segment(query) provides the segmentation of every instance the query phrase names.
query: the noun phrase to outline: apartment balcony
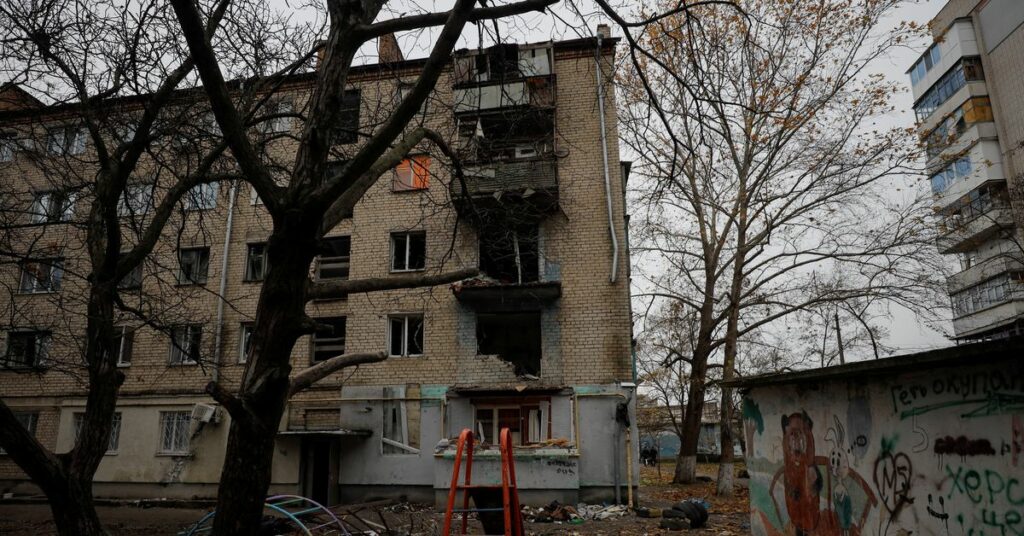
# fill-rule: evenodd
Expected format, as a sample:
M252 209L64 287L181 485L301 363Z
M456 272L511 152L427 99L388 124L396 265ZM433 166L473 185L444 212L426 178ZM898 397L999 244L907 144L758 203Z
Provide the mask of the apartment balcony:
M966 19L962 19L955 22L936 44L938 48L938 61L933 63L924 73L911 77L913 97L915 101L937 82L939 78L961 59L967 56L978 56L980 52L972 21ZM915 63L907 73L911 74L918 67L919 61ZM929 54L931 49L924 53Z
M935 196L935 207L942 209L960 201L971 192L988 183L1005 182L1005 176L1002 164L1002 156L998 141L991 139L983 139L971 138L977 141L968 150L964 156L968 157L970 162L970 173L963 177L958 177L956 181L950 184ZM987 124L979 124L971 128L967 134L972 137L980 135L978 128ZM933 166L933 173L952 163L946 160L938 160L942 164Z
M558 206L558 194L557 161L546 156L533 159L498 162L464 168L465 186L457 179L453 178L450 184L450 193L458 208L477 212L506 206L526 207L540 214L548 213Z
M1017 292L1013 297L997 305L953 319L953 326L956 338L960 339L977 337L987 332L1012 323L1024 317L1024 292Z
M555 75L545 74L482 81L460 83L454 89L454 112L457 116L483 113L506 112L525 109L553 109L555 105Z
M370 430L345 428L341 424L341 407L336 403L332 405L321 402L314 402L293 402L289 404L287 416L287 424L285 429L278 432L278 436L346 436L367 437L373 434Z
M933 145L929 148L927 165L929 170L936 171L959 155L981 142L990 141L998 146L996 124L990 120L963 125L963 128L950 133L950 138L940 144ZM997 158L996 163L1000 162L1002 158Z
M557 281L538 281L519 283L510 283L480 279L467 282L451 289L457 300L478 312L516 312L535 311L543 308L558 300L561 296L561 283Z
M1002 274L1020 271L1024 270L1024 262L1020 258L1024 252L1011 252L984 260L969 268L951 276L947 280L948 293L952 295Z
M958 218L948 218L943 226L946 230L937 240L937 247L942 254L961 253L975 249L1001 230L1012 227L1014 223L1011 208L1007 205L995 205L983 214L967 220L962 220Z

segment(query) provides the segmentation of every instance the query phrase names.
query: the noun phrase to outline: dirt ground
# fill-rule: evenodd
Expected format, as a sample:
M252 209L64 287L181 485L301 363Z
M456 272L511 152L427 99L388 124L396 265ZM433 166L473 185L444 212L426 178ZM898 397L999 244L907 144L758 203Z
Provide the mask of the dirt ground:
M694 498L703 499L711 504L709 521L705 528L686 531L695 534L723 536L749 534L746 479L737 479L737 492L734 498L725 499L714 496L715 484L711 481L685 486L670 485L674 467L670 464L662 464L660 480L656 468L642 468L638 504L650 507L667 507L677 501ZM112 536L174 536L204 515L209 509L123 506L100 506L99 513ZM555 523L527 523L527 533L534 535L656 535L668 533L658 528L659 519L644 519L628 513L626 516L597 521L590 519L578 525ZM414 505L396 505L390 507L359 510L356 515L372 524L400 528L402 533L424 535L440 535L443 515L430 508ZM41 536L54 534L49 507L45 504L0 504L0 536ZM697 469L700 475L715 476L717 467L713 465L702 465ZM470 534L484 534L477 521L471 521ZM371 525L362 525L349 516L354 525L375 528ZM345 507L338 507L337 513L346 513Z

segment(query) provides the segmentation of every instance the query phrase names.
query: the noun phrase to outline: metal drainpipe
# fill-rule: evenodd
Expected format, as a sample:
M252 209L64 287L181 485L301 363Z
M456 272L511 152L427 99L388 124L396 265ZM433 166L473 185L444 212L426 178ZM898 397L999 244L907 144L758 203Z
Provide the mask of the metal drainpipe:
M610 283L615 283L617 279L619 248L618 240L614 222L611 192L607 142L604 99L603 78L601 64L602 36L600 31L597 35L597 47L595 56L597 87L602 148L604 178L609 227L613 250L610 277Z
M224 320L225 298L227 279L228 260L232 233L234 209L237 195L237 181L232 181L229 193L228 213L222 253L221 274L219 286L219 299L217 304L215 341L212 376L212 382L218 382L219 380L222 351L221 345L223 336Z

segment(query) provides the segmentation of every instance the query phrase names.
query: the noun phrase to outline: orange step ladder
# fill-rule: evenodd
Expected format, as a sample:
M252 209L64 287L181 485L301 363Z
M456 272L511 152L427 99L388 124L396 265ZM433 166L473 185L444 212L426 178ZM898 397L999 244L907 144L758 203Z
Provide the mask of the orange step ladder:
M500 431L501 485L472 485L472 466L474 446L474 436L472 430L464 428L459 437L453 467L453 472L444 521L443 536L450 536L453 514L458 513L462 514L461 529L460 535L467 535L468 514L477 512L486 532L501 530L502 522L504 529L503 536L524 536L524 531L516 481L511 433L507 427ZM467 455L464 483L459 485L459 476L463 455ZM462 509L454 509L458 489L463 491ZM500 490L500 506L495 506L498 492ZM469 508L469 500L472 495L475 508Z

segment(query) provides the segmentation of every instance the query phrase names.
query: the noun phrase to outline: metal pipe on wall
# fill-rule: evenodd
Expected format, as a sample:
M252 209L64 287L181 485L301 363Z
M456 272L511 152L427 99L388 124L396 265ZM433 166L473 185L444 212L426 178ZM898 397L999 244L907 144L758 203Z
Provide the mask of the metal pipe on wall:
M603 169L608 217L609 230L613 248L610 277L610 283L616 283L617 275L619 255L619 247L613 213L613 207L611 194L610 173L608 159L608 146L606 130L603 77L601 65L602 35L600 29L597 34L597 49L595 55L597 86L597 91L599 110L600 133L602 145Z
M222 352L222 344L224 324L225 296L226 291L228 262L233 226L233 216L237 193L237 181L232 181L229 193L229 199L228 210L222 255L221 270L219 286L219 299L217 305L213 363L212 378L213 383L219 381Z

